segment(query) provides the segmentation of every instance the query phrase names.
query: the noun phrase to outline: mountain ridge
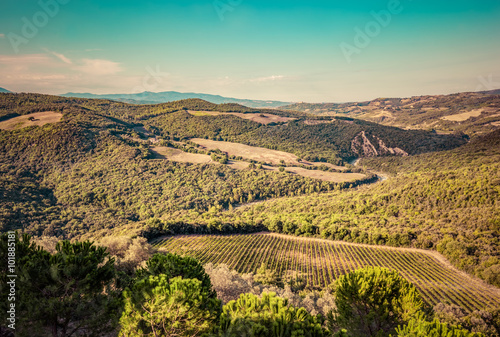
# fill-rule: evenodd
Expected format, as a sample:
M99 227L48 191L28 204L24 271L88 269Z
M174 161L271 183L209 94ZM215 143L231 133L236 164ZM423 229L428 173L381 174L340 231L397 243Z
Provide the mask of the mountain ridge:
M290 104L290 102L286 102L270 100L261 100L241 99L208 94L190 92L184 93L175 91L155 92L145 91L141 93L131 94L102 94L80 93L68 92L59 96L66 97L89 98L107 99L116 100L122 102L134 104L153 104L166 103L186 99L195 98L202 99L209 102L217 104L230 103L235 103L254 108L274 108Z

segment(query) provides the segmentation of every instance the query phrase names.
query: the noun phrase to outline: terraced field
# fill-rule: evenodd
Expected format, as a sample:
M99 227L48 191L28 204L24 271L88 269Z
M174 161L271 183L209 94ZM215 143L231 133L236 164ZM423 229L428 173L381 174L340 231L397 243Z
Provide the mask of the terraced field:
M414 283L429 304L434 305L440 302L455 304L469 311L500 307L500 290L473 278L448 265L446 261L436 253L419 250L361 245L317 239L302 238L269 233L223 236L208 235L204 236L179 236L160 239L153 245L167 251L192 256L204 263L225 264L241 273L256 272L262 263L277 271L280 276L289 270L298 271L306 278L309 286L319 288L331 283L342 274L366 266L380 266L399 271L405 278Z

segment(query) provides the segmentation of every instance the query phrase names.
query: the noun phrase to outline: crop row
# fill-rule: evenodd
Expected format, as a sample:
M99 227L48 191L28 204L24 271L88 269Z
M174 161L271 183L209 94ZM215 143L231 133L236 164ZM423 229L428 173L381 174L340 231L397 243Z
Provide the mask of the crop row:
M324 240L299 238L265 233L261 234L221 236L210 235L204 236L179 236L166 238L157 242L155 246L167 251L192 256L204 263L225 264L241 273L255 273L262 263L276 271L280 278L289 271L298 272L311 288L321 288L334 282L336 278L350 271L366 266L379 266L396 270L416 286L428 304L434 305L440 302L457 305L469 311L500 307L500 291L485 284L441 262L430 253L419 251L333 242Z

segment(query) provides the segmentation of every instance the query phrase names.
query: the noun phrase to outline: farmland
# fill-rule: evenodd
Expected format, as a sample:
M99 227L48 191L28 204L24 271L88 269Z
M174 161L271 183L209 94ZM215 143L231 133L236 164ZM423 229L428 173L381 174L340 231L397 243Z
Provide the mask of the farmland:
M350 244L342 242L297 237L266 233L248 235L216 236L212 235L202 236L182 236L163 238L155 243L156 247L166 251L192 256L204 263L225 264L241 273L256 272L263 262L281 277L289 270L298 272L304 277L309 287L318 288L330 284L341 275L353 270L367 266L378 266L390 268L399 272L417 287L428 304L433 305L441 302L457 305L469 311L488 309L500 306L500 291L452 267L437 253L421 250Z
M271 123L283 123L295 120L295 118L285 117L267 113L248 113L226 112L227 113L216 111L198 111L188 110L188 113L194 116L211 116L230 115L256 122L262 124L267 125Z
M339 170L345 169L345 167L336 166L328 163L312 163L305 161L298 162L296 156L289 153L234 143L216 141L201 139L193 139L192 141L199 144L203 144L203 148L213 150L218 149L222 150L232 156L239 156L248 160L258 160L268 162L274 165L279 165L281 160L292 164L312 167L316 166L318 167L322 166ZM358 173L335 172L320 170L313 170L301 167L291 166L284 168L286 172L308 178L337 183L355 181L367 178L366 174ZM156 159L166 159L174 162L198 164L219 164L206 154L190 153L170 147L160 146L151 147ZM239 160L231 160L226 164L232 168L241 170L249 168L250 163ZM263 165L263 169L267 171L279 171L278 166Z
M13 130L30 126L42 126L46 124L51 123L59 122L62 118L62 114L57 112L49 111L43 112L37 112L26 115L11 118L0 122L0 129L5 130Z

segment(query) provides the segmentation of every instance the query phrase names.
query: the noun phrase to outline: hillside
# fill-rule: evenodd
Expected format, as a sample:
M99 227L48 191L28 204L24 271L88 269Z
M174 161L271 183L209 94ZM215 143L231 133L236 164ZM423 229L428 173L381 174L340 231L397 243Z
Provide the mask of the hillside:
M10 93L12 92L8 90L0 87L0 93Z
M88 93L68 93L60 95L66 97L88 98L97 99L107 99L134 104L154 104L165 103L188 99L201 99L215 104L234 103L243 105L254 108L274 108L286 105L291 103L276 101L253 100L245 99L241 99L225 97L219 95L215 95L198 93L183 93L174 91L160 92L153 92L145 91L145 92L133 94L104 94L100 95Z
M498 132L470 142L461 134L442 135L422 130L405 130L351 118L339 117L314 117L295 112L249 108L235 104L215 104L196 99L142 106L110 101L31 94L5 94L0 96L0 122L4 123L23 116L62 115L61 120L38 125L29 120L19 127L0 131L1 229L22 228L28 233L73 238L100 236L112 233L137 233L151 238L164 233L232 233L258 231L264 229L298 235L313 235L341 240L374 244L438 249L457 266L498 285L498 190L500 150L497 144ZM364 157L359 167L344 169L366 174L375 171L399 173L385 182L351 189L369 181L337 182L308 178L287 172L289 163L256 162L242 169L231 166L228 160L245 160L215 149L205 149L199 143L229 142L288 152L297 164L298 159L342 164L354 158ZM209 156L219 164L179 162L158 158L153 149L159 146ZM272 114L291 120L267 124L240 117L234 114ZM242 204L270 200L251 207L237 207ZM216 111L218 114L193 114L188 111ZM274 170L265 169L265 165L274 165ZM324 165L327 170L337 169Z
M322 116L344 116L357 118L389 126L393 126L408 129L434 130L447 133L459 131L471 135L492 131L500 128L500 96L497 91L487 91L489 92L463 93L450 95L418 96L407 98L380 98L372 101L353 103L324 103L320 104L296 103L282 108Z
M251 223L264 226L270 230L281 233L325 238L360 243L401 247L412 247L439 250L457 267L500 287L500 130L476 139L458 149L409 157L364 158L359 165L379 171L392 172L393 176L382 183L361 187L356 190L278 199L251 207L222 212L216 215L216 221L221 224ZM170 223L187 222L203 224L204 220L179 214L170 218Z

